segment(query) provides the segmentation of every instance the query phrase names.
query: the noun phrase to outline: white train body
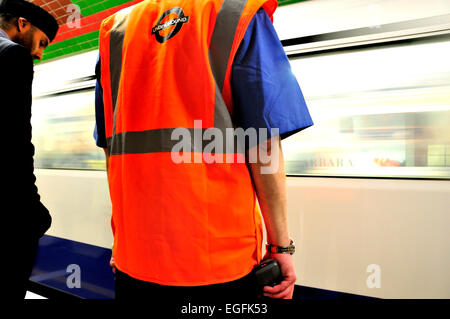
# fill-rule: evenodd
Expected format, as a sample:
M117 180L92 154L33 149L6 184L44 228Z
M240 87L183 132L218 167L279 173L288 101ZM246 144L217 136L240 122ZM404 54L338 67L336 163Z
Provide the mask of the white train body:
M290 233L296 244L295 260L298 277L297 285L372 297L389 298L450 298L450 182L450 36L450 2L445 0L397 0L387 1L365 0L313 0L280 7L274 17L274 24L288 54L315 123L313 127L285 140L283 146L286 155L289 223ZM94 127L94 71L98 52L94 51L41 64L35 67L33 119L37 184L43 201L53 216L53 225L46 235L110 249L113 241L110 224L111 206L102 150L96 147L92 134Z

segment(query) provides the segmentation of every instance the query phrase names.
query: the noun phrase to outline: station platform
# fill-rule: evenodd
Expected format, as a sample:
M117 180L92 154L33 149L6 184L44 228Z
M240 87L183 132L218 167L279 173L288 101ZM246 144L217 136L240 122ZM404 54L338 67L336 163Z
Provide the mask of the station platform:
M44 300L49 298L47 298L42 296L29 291L27 291L25 298L25 300Z

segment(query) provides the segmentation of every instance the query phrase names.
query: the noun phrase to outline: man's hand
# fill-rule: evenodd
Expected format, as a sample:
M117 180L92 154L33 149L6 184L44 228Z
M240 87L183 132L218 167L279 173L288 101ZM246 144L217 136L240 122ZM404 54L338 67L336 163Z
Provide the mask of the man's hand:
M112 268L113 273L115 273L116 270L115 263L113 255L112 254L110 261L110 265Z
M292 299L294 288L295 283L297 278L295 271L293 259L292 255L288 254L271 254L267 253L263 259L275 259L279 264L281 269L281 273L283 277L283 281L278 285L273 287L267 286L264 287L264 296L272 298L281 299Z

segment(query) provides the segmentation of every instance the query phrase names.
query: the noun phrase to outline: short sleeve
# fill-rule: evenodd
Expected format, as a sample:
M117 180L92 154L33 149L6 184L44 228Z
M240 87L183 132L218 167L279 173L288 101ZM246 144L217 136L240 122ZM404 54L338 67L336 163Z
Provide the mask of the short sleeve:
M238 50L233 64L231 80L234 108L233 118L236 125L245 129L252 128L267 128L270 136L271 129L279 129L280 137L284 138L313 125L304 97L279 39L270 19L263 9L260 9L250 23L243 40Z
M103 92L100 80L101 68L99 57L96 66L96 76L97 82L96 80L95 95L95 116L96 122L93 135L97 146L103 148L107 148L106 136L105 129L104 108L103 99Z

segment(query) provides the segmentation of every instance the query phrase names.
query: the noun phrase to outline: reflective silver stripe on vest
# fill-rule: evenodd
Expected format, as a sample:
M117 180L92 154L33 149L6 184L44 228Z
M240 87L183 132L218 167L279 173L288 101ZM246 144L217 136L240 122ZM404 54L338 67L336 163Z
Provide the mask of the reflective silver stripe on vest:
M234 134L234 131L228 131L228 136L226 133L214 135L208 134L215 129L185 128L170 128L166 129L156 129L145 131L133 131L114 134L114 138L107 138L107 145L111 155L153 153L172 152L176 145L182 147L184 152L193 152L202 153L206 146L212 148L215 144L218 148L213 148L212 153L221 154L244 154L245 150L242 149L240 141L243 139L242 135ZM210 136L210 140L202 138L205 136ZM215 141L218 137L222 141ZM181 146L186 144L186 148ZM179 134L180 130L183 134Z
M224 0L217 16L214 30L211 39L209 51L209 57L212 70L220 91L223 89L229 59L236 32L236 30L247 1L237 0Z
M117 101L119 90L122 67L122 59L123 45L126 27L127 27L129 14L133 7L130 7L118 12L117 12L114 19L114 23L110 33L110 70L111 90L113 113L113 137L116 130L116 121Z
M171 152L173 146L179 141L172 141L171 137L174 129L155 129L156 130L126 132L115 134L114 139L107 139L108 147L111 151L110 155L131 154L153 153L164 152ZM194 128L188 132L190 132L192 137L194 137ZM192 141L192 145L194 145L194 141Z
M122 59L123 43L130 10L122 10L116 14L113 28L111 32L110 49L111 90L113 105L113 137L107 139L110 155L133 154L164 152L171 152L172 148L178 141L171 140L173 129L162 129L134 132L127 132L116 134L117 100L120 82ZM224 0L218 13L209 48L209 58L212 71L215 81L215 100L214 127L223 132L224 149L228 151L232 150L236 153L244 153L243 146L235 139L231 145L233 139L227 138L226 129L233 128L231 117L222 95L228 63L238 24L247 1L237 0ZM191 151L202 151L193 148L199 144L191 142ZM196 130L187 127L193 137ZM202 147L211 141L202 141Z
M222 92L228 67L229 58L236 33L236 30L247 1L235 0L224 0L217 16L214 30L211 39L209 50L209 58L211 67L216 83L214 122L214 126L223 130L233 126L232 120L227 107L222 96Z

